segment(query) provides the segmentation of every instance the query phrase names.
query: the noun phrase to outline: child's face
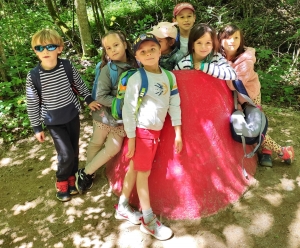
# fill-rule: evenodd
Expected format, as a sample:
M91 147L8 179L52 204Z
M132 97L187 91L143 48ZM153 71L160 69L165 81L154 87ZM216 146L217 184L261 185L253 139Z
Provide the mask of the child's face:
M179 14L175 17L173 21L178 23L179 28L180 30L189 31L193 26L195 22L196 18L193 11L189 9L183 9L183 10L179 12Z
M44 69L48 70L53 68L55 67L52 67L56 65L58 56L60 55L63 49L64 48L56 44L50 43L52 42L47 42L44 44L42 44L38 41L36 45L34 47L34 51L37 56L41 62L42 65Z
M241 32L237 31L234 33L226 39L223 39L221 42L222 47L223 47L226 54L233 55L236 53L240 45L241 39L240 33Z
M205 34L194 42L193 47L194 55L196 59L201 61L207 57L211 52L213 48L213 42L211 36L207 31Z
M127 62L126 53L127 44L121 40L117 34L110 34L103 39L103 46L105 50L107 55L111 60L116 61Z
M169 54L172 50L172 48L171 48L174 43L175 42L172 42L166 38L160 38L156 36L156 38L160 44L161 46L161 53L162 55Z
M160 46L156 43L152 41L144 41L144 42L140 44L139 48L136 52L136 54L135 56L137 60L141 62L144 66L145 67L153 67L158 66L160 55L161 57L161 51Z

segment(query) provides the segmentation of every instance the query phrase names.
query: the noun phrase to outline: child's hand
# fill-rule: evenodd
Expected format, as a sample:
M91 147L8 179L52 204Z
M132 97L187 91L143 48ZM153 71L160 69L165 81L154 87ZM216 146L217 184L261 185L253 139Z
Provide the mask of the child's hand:
M175 145L174 143L175 147L175 153L177 154L181 152L182 148L183 145L181 136L177 137L175 137L175 143L174 141Z
M132 158L135 152L135 138L129 138L128 145L128 151L126 155L127 158Z
M182 143L181 131L181 127L180 125L178 126L174 126L175 132L175 140L174 144L175 148L175 153L177 154L181 152L183 144Z
M92 102L87 106L93 111L98 110L103 106L101 104L96 101L94 101Z
M42 132L36 133L35 136L38 141L42 143L43 142L45 141L45 135L43 131Z

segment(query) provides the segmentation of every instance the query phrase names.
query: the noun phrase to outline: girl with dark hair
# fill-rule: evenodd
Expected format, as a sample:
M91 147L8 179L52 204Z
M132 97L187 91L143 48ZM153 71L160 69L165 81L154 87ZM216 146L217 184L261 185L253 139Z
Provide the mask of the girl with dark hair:
M261 105L261 100L260 83L258 78L258 74L254 70L254 65L256 61L255 53L255 49L250 47L245 47L244 42L244 37L242 32L238 26L230 24L225 26L219 31L218 36L219 41L221 45L220 51L237 73L238 79L242 81L249 95L253 102L259 106ZM260 164L264 166L272 167L272 162L271 155L274 151L279 157L283 161L288 164L291 164L294 157L294 151L292 146L282 147L275 142L267 133L264 142L262 145L262 154L260 157ZM235 90L232 81L227 81L227 84L231 90ZM245 102L244 98L239 97L239 103L241 104Z
M103 106L100 109L92 112L93 122L93 133L89 144L87 148L87 159L85 168L79 169L76 175L76 187L80 194L91 188L93 184L94 174L97 169L98 169L119 152L122 146L123 140L126 135L123 124L114 119L111 113L111 108L112 102L117 93L118 84L113 85L110 74L111 69L113 64L117 71L118 77L124 72L132 68L137 68L138 66L137 62L131 48L131 44L126 39L125 35L120 31L110 31L103 36L102 41L103 50L102 57L101 72L98 81L96 96L95 100Z
M219 52L219 45L216 33L213 28L206 24L196 24L192 29L189 36L188 46L188 50L189 54L176 64L174 70L184 70L191 69L200 70L214 77L225 80L234 80L237 78L234 69L229 65L227 61Z

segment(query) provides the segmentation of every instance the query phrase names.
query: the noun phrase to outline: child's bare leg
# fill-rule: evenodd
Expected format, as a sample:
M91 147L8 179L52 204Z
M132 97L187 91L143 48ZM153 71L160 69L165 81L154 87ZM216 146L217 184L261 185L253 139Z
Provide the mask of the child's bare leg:
M145 223L149 223L152 219L153 221L154 216L150 203L149 189L148 184L148 178L150 174L151 171L150 170L148 171L139 171L138 170L136 183L137 187L137 191L142 209L143 217Z
M126 174L124 179L122 192L117 207L115 206L116 210L115 217L117 219L123 220L127 220L134 224L140 224L141 213L134 210L129 204L129 198L133 188L136 182L137 173L138 172L134 170L133 162L131 159L129 166L129 168Z
M137 171L134 170L134 165L132 160L131 159L129 166L129 168L126 174L124 179L122 192L121 197L123 196L124 197L128 199L129 198L133 188L136 181L137 175Z
M149 191L148 182L148 178L150 174L150 170L148 171L138 171L137 173L137 177L136 181L137 191L142 209L142 210L146 210L150 208L151 208L150 203Z

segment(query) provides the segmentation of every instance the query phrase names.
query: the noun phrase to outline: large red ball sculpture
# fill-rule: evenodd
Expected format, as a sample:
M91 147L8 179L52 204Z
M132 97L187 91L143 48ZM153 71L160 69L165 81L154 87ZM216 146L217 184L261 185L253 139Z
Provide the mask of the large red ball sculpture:
M233 110L233 101L232 92L228 89L225 81L217 79L199 71L191 70L187 71L173 71L176 77L181 100L183 150L178 156L174 151L174 130L168 116L161 134L160 141L149 179L150 201L154 213L172 219L193 219L214 214L237 200L245 191L253 179L257 164L257 157L243 159L244 153L241 143L235 142L231 136L229 124L230 116ZM106 174L114 193L119 196L121 192L124 177L129 163L125 157L126 151L127 139L125 139L124 146L119 154L107 163ZM139 207L139 203L136 190L134 190L129 202L134 206ZM243 175L242 166L246 169L249 175L248 179ZM247 147L248 151L253 147Z

